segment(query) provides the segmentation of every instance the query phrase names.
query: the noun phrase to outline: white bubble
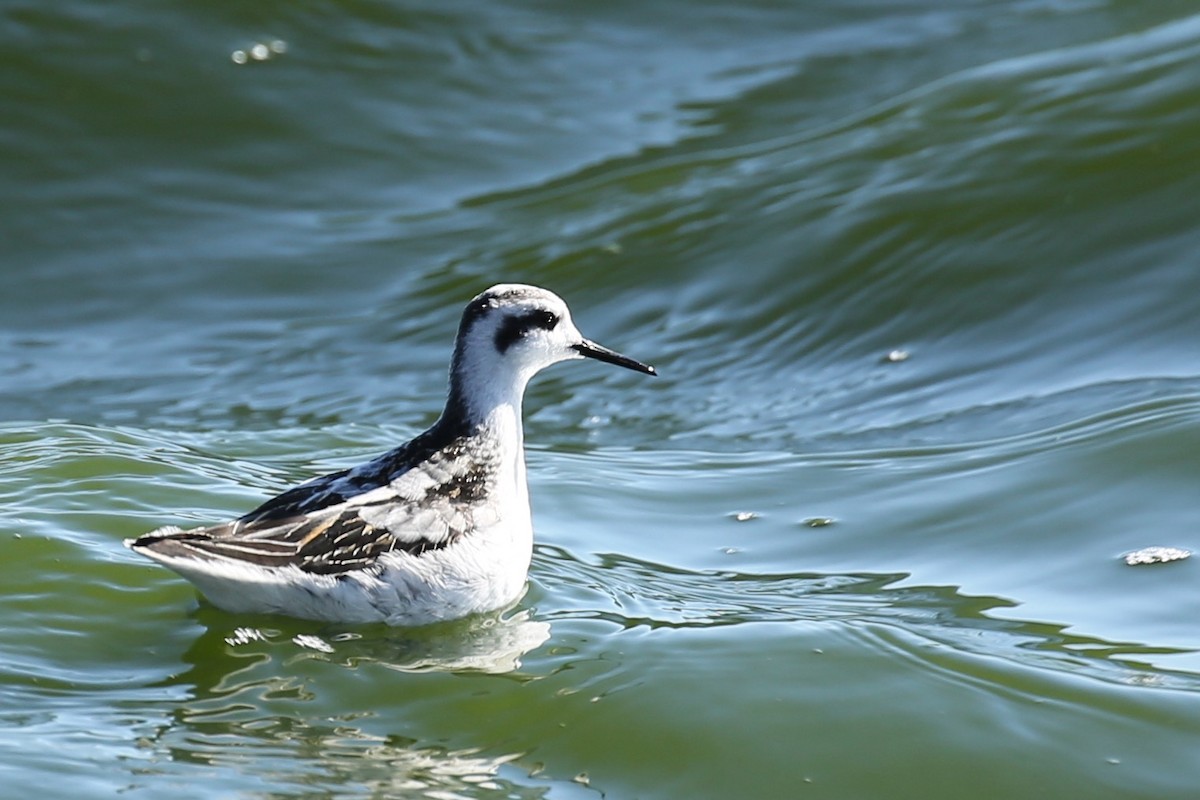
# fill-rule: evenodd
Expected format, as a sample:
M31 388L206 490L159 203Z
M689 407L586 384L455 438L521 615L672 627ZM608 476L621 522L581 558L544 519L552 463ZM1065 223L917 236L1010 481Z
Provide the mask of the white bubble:
M1134 566L1164 563L1185 559L1191 557L1191 552L1185 549L1172 547L1152 546L1125 554L1124 560L1127 565Z

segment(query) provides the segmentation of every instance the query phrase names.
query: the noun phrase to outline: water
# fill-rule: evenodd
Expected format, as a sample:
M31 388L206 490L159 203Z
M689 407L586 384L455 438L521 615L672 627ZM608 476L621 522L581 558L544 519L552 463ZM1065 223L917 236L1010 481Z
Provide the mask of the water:
M1191 3L1060 2L455 4L113 4L8 2L2 10L0 389L0 768L4 797L452 797L1192 798L1200 777L1200 670L1196 560L1132 569L1120 556L1150 544L1200 549L1200 269L1200 171L1200 19ZM176 576L128 553L120 540L160 525L218 522L313 474L361 461L417 432L438 414L453 331L464 300L499 280L541 283L567 297L585 334L660 368L658 380L582 363L540 375L526 401L530 478L538 540L528 595L512 613L425 630L325 625L217 612Z

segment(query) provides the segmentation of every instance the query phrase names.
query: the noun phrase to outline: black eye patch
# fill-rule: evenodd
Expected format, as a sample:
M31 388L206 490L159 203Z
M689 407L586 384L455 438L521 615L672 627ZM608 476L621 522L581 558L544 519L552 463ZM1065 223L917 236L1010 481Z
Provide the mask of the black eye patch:
M531 319L531 325L548 330L552 330L558 324L559 320L558 315L551 311L542 309L544 310L533 311L528 315Z
M505 318L495 333L494 344L497 351L502 354L519 339L524 337L531 330L537 328L552 330L559 322L559 316L548 310L540 309L517 315L509 316Z

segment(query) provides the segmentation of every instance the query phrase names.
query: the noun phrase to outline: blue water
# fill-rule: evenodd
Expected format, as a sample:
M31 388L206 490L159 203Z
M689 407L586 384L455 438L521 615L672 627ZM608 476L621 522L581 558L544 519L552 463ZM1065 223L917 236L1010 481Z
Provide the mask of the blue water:
M8 3L0 13L0 205L0 548L0 774L11 797L794 797L1193 798L1200 777L1196 560L1130 568L1121 556L1150 545L1200 549L1199 205L1200 18L1190 3L1055 2L895 3L355 3L187 8L71 1ZM184 581L124 550L121 540L164 524L198 525L232 518L299 480L369 458L418 432L439 414L456 319L469 297L501 280L542 284L567 298L585 335L659 367L658 380L582 363L539 375L526 400L526 440L538 546L525 599L507 614L424 631L338 626L226 614L204 604Z

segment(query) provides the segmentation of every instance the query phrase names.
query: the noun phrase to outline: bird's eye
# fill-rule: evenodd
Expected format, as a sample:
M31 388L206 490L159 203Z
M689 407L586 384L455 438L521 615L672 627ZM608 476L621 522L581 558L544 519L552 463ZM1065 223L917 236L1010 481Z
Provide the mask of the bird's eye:
M559 321L558 315L551 311L547 310L541 310L533 313L533 322L535 326L548 330L554 329Z

